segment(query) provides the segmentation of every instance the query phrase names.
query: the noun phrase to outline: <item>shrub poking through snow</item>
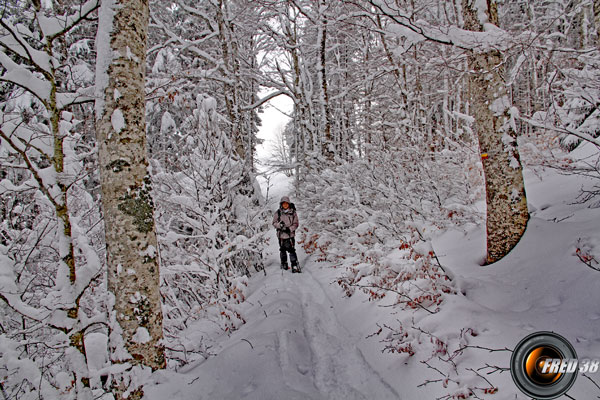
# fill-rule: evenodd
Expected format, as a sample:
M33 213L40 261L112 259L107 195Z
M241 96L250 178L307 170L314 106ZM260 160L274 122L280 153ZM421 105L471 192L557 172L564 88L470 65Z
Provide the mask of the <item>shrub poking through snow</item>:
M430 246L425 246L413 228L409 240L401 243L397 248L391 251L387 258L383 259L374 254L368 255L364 253L358 254L359 259L346 268L345 274L338 279L338 283L345 291L347 295L351 296L356 287L368 295L370 300L380 300L387 296L394 296L394 306L400 306L404 309L421 309L430 313L438 312L444 294L456 293L450 283L450 279L439 266L434 263L434 253Z
M488 364L483 367L476 369L462 365L462 361L468 357L467 350L477 350L491 352L503 352L510 355L511 350L507 348L496 349L483 347L470 344L471 340L479 335L474 328L464 328L457 334L441 336L436 335L416 324L413 317L411 321L403 323L398 321L398 327L392 327L388 325L378 326L378 330L370 336L382 336L382 341L385 345L383 352L402 354L412 357L418 354L427 357L418 361L429 370L434 372L433 376L425 379L418 387L422 387L432 384L441 384L449 393L437 399L481 399L480 395L491 395L497 393L499 388L483 375L506 372L508 368Z
M599 240L594 238L589 238L585 239L579 238L575 246L574 255L579 258L579 260L587 266L593 269L593 270L600 271L600 256L598 253L598 244Z

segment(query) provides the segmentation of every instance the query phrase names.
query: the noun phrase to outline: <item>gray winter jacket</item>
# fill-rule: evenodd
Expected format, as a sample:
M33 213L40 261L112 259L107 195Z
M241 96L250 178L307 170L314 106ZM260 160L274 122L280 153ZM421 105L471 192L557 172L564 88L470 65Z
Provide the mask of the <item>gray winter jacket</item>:
M280 239L286 239L291 237L295 237L295 232L299 225L299 220L295 208L287 196L283 196L280 201L280 205L279 209L275 212L272 224L277 231L278 237ZM281 206L283 202L287 202L291 206L285 211ZM284 228L289 228L289 233L283 231L281 227L281 222L283 222Z

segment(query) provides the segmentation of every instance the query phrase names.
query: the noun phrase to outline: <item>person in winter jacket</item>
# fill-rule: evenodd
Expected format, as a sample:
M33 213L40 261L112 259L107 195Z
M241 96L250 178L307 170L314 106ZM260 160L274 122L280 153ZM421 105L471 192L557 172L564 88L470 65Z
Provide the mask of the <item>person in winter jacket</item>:
M277 236L279 241L280 253L281 267L286 270L288 269L287 254L289 251L292 272L300 272L295 248L295 232L299 225L299 221L294 204L290 202L289 197L285 196L280 199L280 205L273 218L273 225L277 231Z

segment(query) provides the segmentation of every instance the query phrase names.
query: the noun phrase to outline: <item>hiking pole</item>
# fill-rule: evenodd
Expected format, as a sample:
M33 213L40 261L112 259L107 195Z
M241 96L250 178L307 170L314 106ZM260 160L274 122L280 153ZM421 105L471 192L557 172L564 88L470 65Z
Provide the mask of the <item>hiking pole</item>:
M278 242L280 251L281 251L281 247L282 245L280 235L279 228L277 231ZM281 275L283 278L284 268L283 270L283 265L281 262L280 265Z

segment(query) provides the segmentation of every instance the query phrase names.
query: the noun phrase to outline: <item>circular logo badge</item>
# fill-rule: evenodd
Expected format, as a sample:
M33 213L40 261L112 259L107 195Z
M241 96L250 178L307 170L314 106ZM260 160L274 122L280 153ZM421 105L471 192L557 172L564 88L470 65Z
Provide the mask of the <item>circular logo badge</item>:
M513 380L519 389L526 395L538 400L554 399L566 393L575 382L577 375L577 355L571 344L564 337L552 332L536 332L526 337L517 344L511 357L510 368Z

